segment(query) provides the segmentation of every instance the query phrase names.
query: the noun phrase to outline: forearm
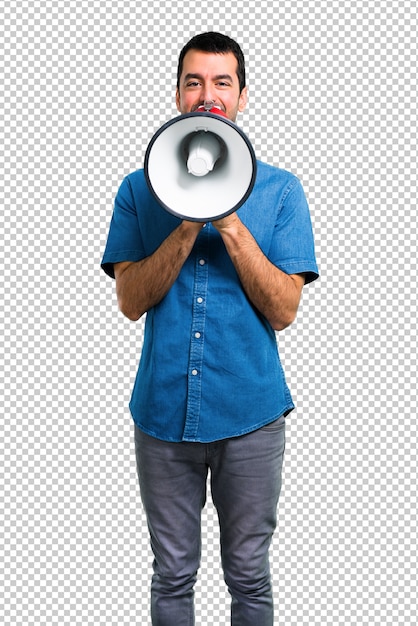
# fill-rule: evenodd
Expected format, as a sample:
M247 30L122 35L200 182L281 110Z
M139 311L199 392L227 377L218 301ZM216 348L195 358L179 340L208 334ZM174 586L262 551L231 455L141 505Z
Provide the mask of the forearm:
M301 291L304 280L302 276L292 276L283 272L268 260L252 235L237 216L231 217L214 224L218 229L237 272L245 292L253 304L264 316L275 330L282 330L291 324L295 318L300 299Z
M161 301L167 293L177 278L183 265L190 253L202 225L196 223L184 222L173 231L154 253L138 262L130 263L122 263L115 266L117 296L120 310L131 320L137 320L147 311Z

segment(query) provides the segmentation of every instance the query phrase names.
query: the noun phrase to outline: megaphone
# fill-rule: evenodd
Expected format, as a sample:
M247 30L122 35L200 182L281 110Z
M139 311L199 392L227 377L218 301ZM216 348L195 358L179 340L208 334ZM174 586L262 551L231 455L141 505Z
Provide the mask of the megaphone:
M238 126L226 117L219 109L212 108L180 115L164 124L153 136L146 150L144 165L145 177L150 191L163 208L175 216L190 221L208 222L225 216L235 211L247 200L254 186L256 174L256 157L250 141Z

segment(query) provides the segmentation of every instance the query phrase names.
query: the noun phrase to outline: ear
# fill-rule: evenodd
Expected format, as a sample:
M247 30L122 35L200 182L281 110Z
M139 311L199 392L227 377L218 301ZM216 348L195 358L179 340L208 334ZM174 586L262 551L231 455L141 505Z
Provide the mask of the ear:
M244 87L239 97L239 106L238 108L239 112L243 112L246 107L248 100L248 91L247 87Z
M178 88L176 88L176 95L175 97L177 110L180 112L180 96Z

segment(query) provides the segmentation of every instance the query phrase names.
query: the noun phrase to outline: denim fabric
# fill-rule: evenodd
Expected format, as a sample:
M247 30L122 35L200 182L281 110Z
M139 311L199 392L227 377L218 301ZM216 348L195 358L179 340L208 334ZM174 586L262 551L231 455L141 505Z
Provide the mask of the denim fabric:
M209 222L201 231L191 252L174 284L162 301L147 313L142 353L130 404L131 413L136 424L149 435L167 441L211 442L251 432L291 411L294 407L279 357L275 332L267 321L253 306L244 291L218 231ZM306 198L299 180L289 172L258 162L256 181L252 193L237 213L269 260L286 273L305 273L307 283L318 277L310 217ZM152 254L180 222L178 218L165 211L149 192L142 169L124 179L117 195L106 248L102 261L103 269L113 277L113 263L123 261L137 261Z
M147 517L154 557L154 571L151 587L151 603L152 625L157 626L194 626L194 588L200 563L201 549L201 511L205 504L207 479L209 470L212 498L219 516L222 560L225 580L231 595L231 625L236 626L272 626L274 612L270 576L269 551L272 535L276 526L276 510L281 487L281 478L285 441L285 423L283 417L267 426L241 437L205 444L188 442L172 443L152 438L135 426L135 439L138 474L142 499Z

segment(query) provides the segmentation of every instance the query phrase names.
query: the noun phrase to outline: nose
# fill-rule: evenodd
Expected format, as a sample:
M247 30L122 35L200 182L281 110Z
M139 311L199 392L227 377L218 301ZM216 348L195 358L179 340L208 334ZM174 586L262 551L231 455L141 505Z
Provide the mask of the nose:
M201 95L202 99L202 103L206 101L216 102L216 95L214 94L214 90L212 86L210 85L205 85L205 86L202 90Z

